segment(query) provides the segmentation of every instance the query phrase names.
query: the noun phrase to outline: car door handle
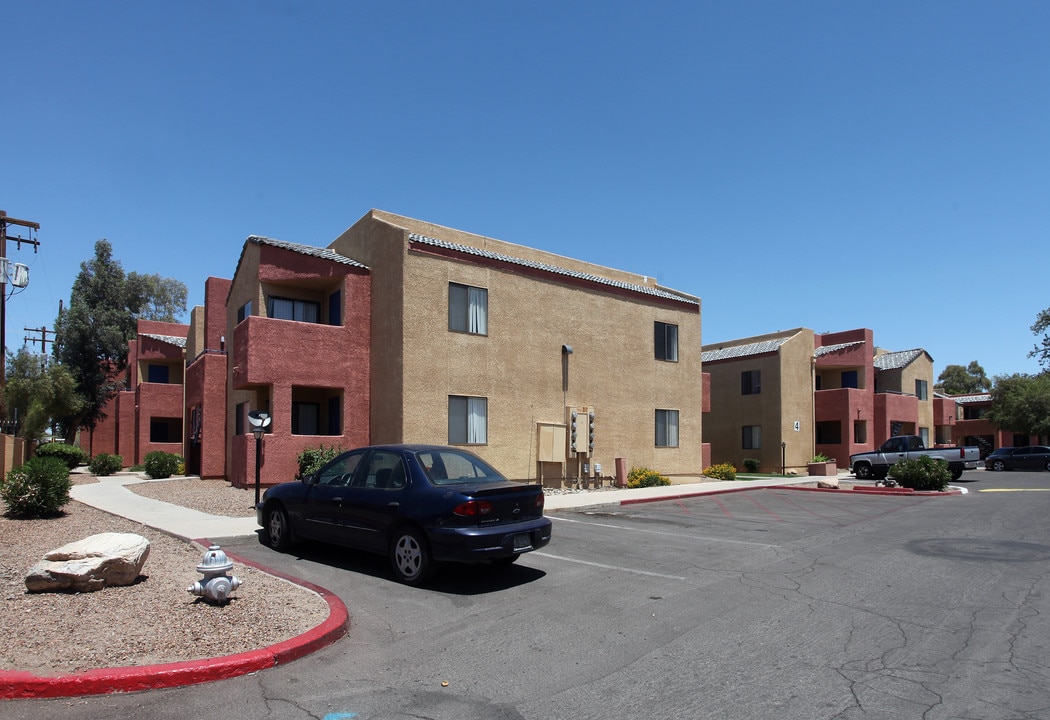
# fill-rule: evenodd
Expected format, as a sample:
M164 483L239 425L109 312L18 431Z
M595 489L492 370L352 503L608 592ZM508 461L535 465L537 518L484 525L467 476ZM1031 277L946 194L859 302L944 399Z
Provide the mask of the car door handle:
M336 497L332 498L332 503L341 504L342 502L342 498L340 497Z
M395 501L392 501L388 503L388 508L395 509L399 508L399 502Z

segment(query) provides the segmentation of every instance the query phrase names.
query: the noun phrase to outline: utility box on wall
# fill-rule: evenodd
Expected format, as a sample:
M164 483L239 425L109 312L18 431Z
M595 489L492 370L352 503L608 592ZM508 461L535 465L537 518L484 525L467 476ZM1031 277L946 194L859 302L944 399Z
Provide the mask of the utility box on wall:
M566 426L561 424L538 424L537 458L538 462L554 462L561 463L565 462L566 434Z

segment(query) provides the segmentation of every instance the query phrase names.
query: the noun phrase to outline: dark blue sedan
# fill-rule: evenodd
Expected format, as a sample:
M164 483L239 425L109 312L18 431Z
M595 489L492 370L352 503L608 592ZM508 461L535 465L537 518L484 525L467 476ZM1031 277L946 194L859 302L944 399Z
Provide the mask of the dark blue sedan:
M410 585L422 585L433 572L435 561L509 564L526 552L543 547L550 542L552 522L543 516L544 496L541 486L510 481L471 452L451 447L423 445L386 445L361 448L342 453L313 474L266 489L255 511L266 543L281 552L300 539L313 539L362 550L389 555L397 580Z

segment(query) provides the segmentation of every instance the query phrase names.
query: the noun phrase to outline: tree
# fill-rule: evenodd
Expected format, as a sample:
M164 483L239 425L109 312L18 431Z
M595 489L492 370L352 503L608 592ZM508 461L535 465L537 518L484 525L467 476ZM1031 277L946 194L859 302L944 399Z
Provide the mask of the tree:
M1050 435L1050 371L1036 375L1016 374L1005 376L997 376L991 394L992 405L986 416L1001 428L1028 435Z
M1036 357L1040 365L1050 372L1050 307L1040 312L1037 316L1036 322L1030 328L1034 335L1043 334L1039 342L1028 355L1028 357Z
M17 417L20 427L17 435L28 440L35 440L42 436L52 420L77 415L86 401L76 393L76 384L70 372L58 362L46 363L46 356L35 354L22 347L16 354L8 354L4 398L7 410L12 419Z
M121 264L112 257L112 247L106 239L96 241L94 259L84 262L72 288L69 307L60 314L55 324L56 356L71 373L75 381L77 392L86 401L80 410L62 419L68 442L79 427L94 428L105 416L104 408L122 387L120 376L126 369L128 341L136 336L136 319L152 319L174 321L176 313L184 313L187 292L184 283L155 275L125 274Z
M989 391L992 385L983 367L976 361L972 361L965 367L958 365L948 365L938 377L938 381L935 387L941 392L948 395L966 395Z

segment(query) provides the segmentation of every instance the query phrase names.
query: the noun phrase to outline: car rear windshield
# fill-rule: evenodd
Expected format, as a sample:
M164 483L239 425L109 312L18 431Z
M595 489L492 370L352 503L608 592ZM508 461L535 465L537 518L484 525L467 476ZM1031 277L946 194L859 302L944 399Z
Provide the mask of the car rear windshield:
M434 485L447 485L484 482L503 482L506 478L473 454L451 450L430 450L418 452L416 457L428 478Z

